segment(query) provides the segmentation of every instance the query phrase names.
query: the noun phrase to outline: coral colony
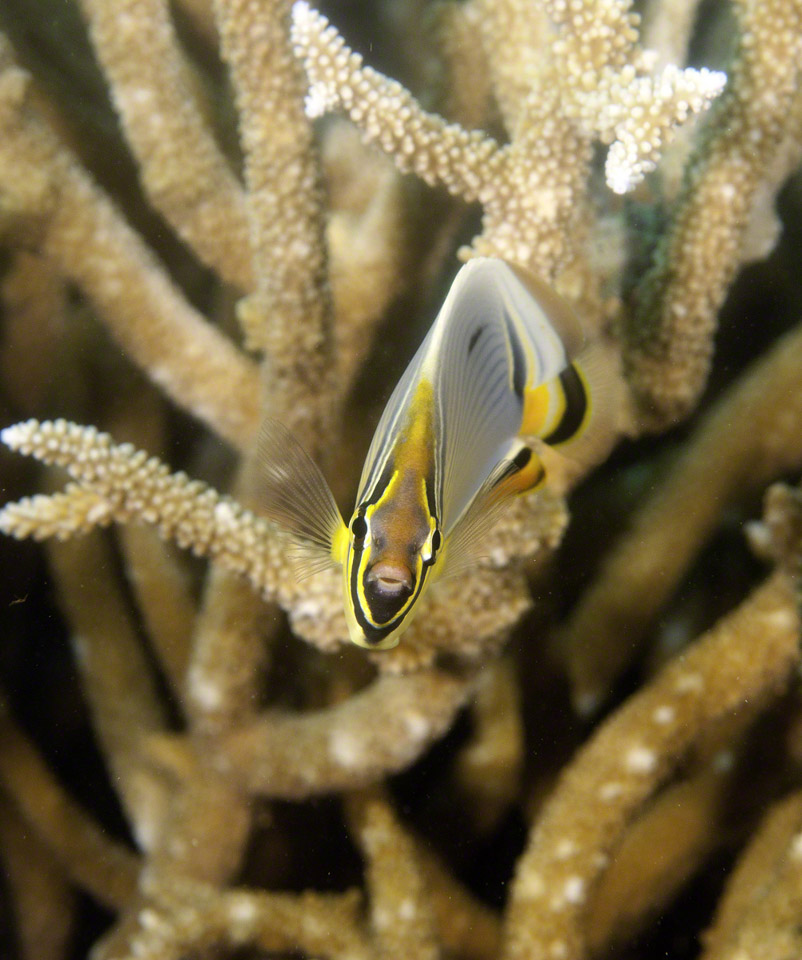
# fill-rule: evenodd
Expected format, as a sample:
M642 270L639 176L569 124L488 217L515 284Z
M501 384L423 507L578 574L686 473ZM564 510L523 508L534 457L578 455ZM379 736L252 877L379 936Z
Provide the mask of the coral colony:
M755 347L726 300L745 264L764 259L782 242L774 205L802 157L802 0L739 0L717 4L646 0L641 18L626 0L475 0L342 6L342 28L371 62L388 62L407 86L368 66L324 15L300 0L76 0L74 5L13 1L0 14L0 173L2 442L55 469L36 475L19 455L2 457L9 502L0 513L7 612L0 726L0 843L11 933L0 949L25 960L59 960L89 949L92 960L297 956L343 960L574 960L594 956L700 956L707 960L802 957L802 701L798 690L802 496L789 482L802 466L802 331L762 298ZM548 481L515 501L484 534L483 556L433 587L395 649L369 652L350 646L338 570L295 577L296 547L260 510L259 424L280 421L330 477L338 502L351 504L375 420L462 260L496 257L530 272L569 304L604 363L612 413L595 424L590 453L574 463L535 439ZM60 671L11 669L41 643ZM49 587L23 547L8 538L44 540ZM725 563L709 550L737 520ZM79 71L73 90L57 67ZM700 409L694 423L658 439Z

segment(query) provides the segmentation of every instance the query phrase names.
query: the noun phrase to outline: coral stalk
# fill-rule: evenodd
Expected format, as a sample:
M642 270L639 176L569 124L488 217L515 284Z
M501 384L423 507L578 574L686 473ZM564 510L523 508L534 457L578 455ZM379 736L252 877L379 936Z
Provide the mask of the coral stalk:
M513 960L559 954L567 960L578 960L589 955L583 931L587 905L610 857L633 819L707 729L746 703L769 703L784 689L799 661L799 624L792 586L785 574L777 573L621 708L594 735L562 777L532 831L526 850L518 862L507 915L504 959Z
M744 239L755 197L785 140L789 115L793 115L799 95L799 65L802 52L802 4L797 0L742 0L734 5L740 26L740 47L727 91L715 109L699 154L690 167L686 188L655 265L641 283L636 311L626 317L625 334L629 380L641 405L643 425L664 428L685 416L693 408L706 382L712 355L716 316L742 258Z
M198 105L198 82L179 46L166 0L82 0L82 7L128 141L138 161L141 180L151 202L203 261L220 273L221 278L245 291L251 288L253 282L244 191L216 143Z

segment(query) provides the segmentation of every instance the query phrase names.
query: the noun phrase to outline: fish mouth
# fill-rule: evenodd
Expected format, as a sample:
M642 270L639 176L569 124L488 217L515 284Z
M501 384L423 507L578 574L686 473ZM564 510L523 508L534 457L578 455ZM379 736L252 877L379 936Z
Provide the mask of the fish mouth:
M403 564L386 561L377 561L365 575L364 587L365 595L373 622L379 624L385 624L392 620L400 611L413 591L415 583L411 570Z
M366 585L372 585L374 590L388 596L408 595L412 591L413 583L413 577L409 568L402 564L383 561L379 561L372 566L366 577Z

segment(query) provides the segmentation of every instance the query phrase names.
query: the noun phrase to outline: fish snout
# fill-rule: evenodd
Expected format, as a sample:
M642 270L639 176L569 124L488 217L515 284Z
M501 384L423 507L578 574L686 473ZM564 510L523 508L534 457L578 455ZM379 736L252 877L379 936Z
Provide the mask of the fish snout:
M366 580L375 590L387 597L407 596L412 590L414 581L412 572L406 565L400 562L379 560L373 565L367 574Z

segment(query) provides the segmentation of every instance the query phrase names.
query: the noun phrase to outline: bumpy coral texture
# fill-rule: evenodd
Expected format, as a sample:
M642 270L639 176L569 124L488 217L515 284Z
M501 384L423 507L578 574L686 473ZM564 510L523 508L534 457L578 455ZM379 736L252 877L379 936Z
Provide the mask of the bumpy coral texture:
M320 12L301 0L7 0L0 9L0 395L6 504L0 515L4 632L0 665L0 855L4 868L0 954L25 960L296 956L350 960L578 960L599 955L749 960L802 956L799 644L802 565L802 337L798 283L802 0L646 0L642 21L628 0L376 0ZM373 423L462 258L500 256L537 274L574 306L602 376L591 430L573 461L545 448L546 487L517 501L487 535L482 560L433 588L397 649L369 654L349 646L337 570L296 579L292 544L260 512L259 422L279 418L322 465L343 508L349 509Z

